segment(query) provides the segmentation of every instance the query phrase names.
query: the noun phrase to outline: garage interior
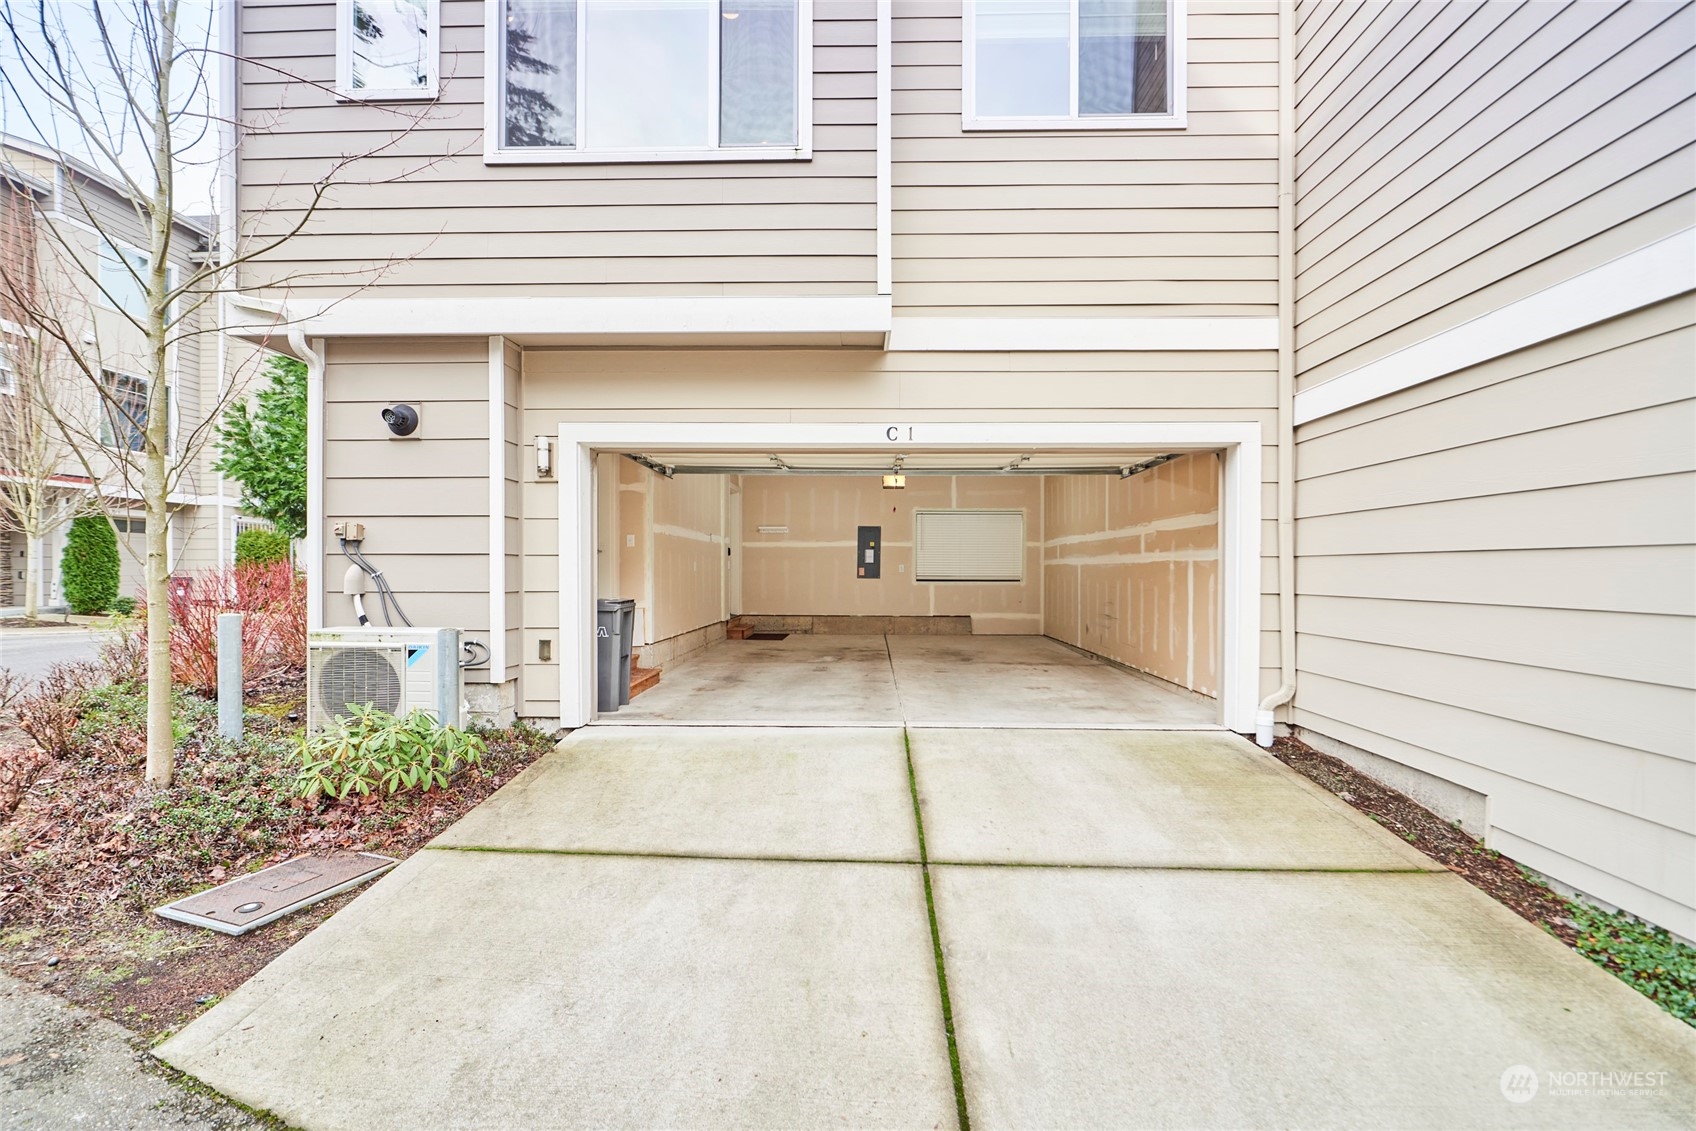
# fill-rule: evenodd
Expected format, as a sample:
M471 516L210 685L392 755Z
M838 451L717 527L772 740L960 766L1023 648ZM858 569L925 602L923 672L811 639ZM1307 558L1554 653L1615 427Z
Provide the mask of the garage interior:
M649 450L596 454L596 594L636 602L632 702L598 720L607 723L1195 728L1219 725L1221 626L1221 459L1216 452L717 452Z

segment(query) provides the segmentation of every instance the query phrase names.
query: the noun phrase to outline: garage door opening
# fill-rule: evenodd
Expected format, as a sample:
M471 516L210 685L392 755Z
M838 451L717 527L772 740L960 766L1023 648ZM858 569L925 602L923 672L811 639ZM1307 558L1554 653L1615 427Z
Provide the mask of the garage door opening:
M944 425L914 429L931 435L866 447L863 426L742 425L776 433L758 448L676 442L685 426L633 425L562 428L561 477L576 480L578 505L562 504L562 591L635 601L636 696L599 720L608 723L1183 728L1230 725L1244 712L1243 605L1244 565L1259 556L1233 506L1246 492L1242 444L1164 443L934 444ZM861 434L860 445L807 443L800 431ZM567 655L561 675L587 686L594 660L574 666ZM615 446L609 431L660 433Z

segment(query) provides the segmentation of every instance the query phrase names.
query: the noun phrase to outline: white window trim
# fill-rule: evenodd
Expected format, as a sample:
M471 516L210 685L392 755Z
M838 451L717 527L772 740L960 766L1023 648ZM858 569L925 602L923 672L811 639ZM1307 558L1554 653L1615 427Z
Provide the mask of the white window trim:
M18 387L16 373L8 357L0 352L0 394L9 395L16 395Z
M178 378L174 370L166 380L167 396L167 463L174 467L181 463L179 437L179 414L180 394ZM113 376L138 383L149 397L152 383L147 377L137 375L126 370L106 367L102 371ZM102 443L102 448L115 453L124 453L124 459L143 450L118 445L115 430L112 444ZM100 401L101 410L106 416L106 422L112 423L113 407L103 394ZM141 424L145 430L145 420Z
M798 145L791 147L692 147L645 149L502 148L501 143L503 66L485 65L485 105L484 160L487 165L516 165L804 161L813 157L813 0L799 0L796 99ZM504 57L502 38L504 22L500 17L501 0L485 0L485 60L498 61ZM714 20L710 34L709 100L708 121L713 132L718 129L719 68L718 23ZM580 7L577 24L577 111L581 128L587 73L583 53L588 24Z
M976 71L975 56L976 37L975 32L976 0L963 0L962 63L962 130L967 131L1089 131L1147 129L1182 129L1187 123L1187 0L1168 0L1168 57L1170 108L1169 113L1079 117L1077 113L1078 83L1078 0L1071 0L1071 84L1072 114L1064 116L979 117L975 112Z
M336 98L345 102L407 101L424 102L437 100L440 92L441 22L440 0L426 0L426 18L430 48L426 55L427 80L424 88L356 88L353 83L353 42L352 21L354 0L336 0Z
M130 253L151 265L151 253L121 240L115 239L97 229L91 228L97 235L96 254L97 258L94 294L95 303L102 308L131 317L146 318L146 310L138 314L126 311L113 303L99 279L105 260L104 249L109 246L121 254ZM166 262L166 291L174 291L179 284L180 270L176 263ZM175 318L177 302L173 301L168 317ZM143 299L145 303L145 282L143 288Z

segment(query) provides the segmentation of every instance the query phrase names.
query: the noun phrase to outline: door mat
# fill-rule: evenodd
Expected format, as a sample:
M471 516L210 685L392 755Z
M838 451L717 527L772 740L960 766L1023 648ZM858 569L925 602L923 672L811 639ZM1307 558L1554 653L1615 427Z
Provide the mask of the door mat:
M370 853L331 857L301 857L244 876L155 909L155 913L170 920L238 936L301 909L306 908L374 878L398 864L397 859Z
M786 639L789 633L775 632L755 632L748 635L745 639L765 641L780 641Z

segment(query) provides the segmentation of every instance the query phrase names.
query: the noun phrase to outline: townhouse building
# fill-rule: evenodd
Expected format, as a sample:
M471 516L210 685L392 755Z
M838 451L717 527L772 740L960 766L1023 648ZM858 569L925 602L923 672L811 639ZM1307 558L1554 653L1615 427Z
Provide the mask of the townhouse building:
M62 607L60 564L70 515L109 512L120 542L120 596L139 597L143 586L146 522L135 485L126 481L121 462L103 455L104 449L139 451L148 395L145 337L134 319L141 317L145 300L135 273L146 273L148 232L126 187L77 158L27 139L0 134L0 181L6 191L0 218L0 246L10 278L31 281L36 302L78 335L77 351L100 370L112 400L104 407L69 351L38 332L8 296L0 299L0 461L30 462L31 467L0 467L0 474L42 476L43 498L58 520L35 545L0 510L0 609L23 609L26 580L33 574L39 608ZM238 484L223 484L213 468L206 417L224 402L233 370L216 334L196 334L201 313L190 313L168 356L172 441L180 450L170 527L172 572L189 572L232 561L237 527L256 521L242 512ZM185 277L209 250L214 227L208 217L177 216L171 270ZM38 380L53 407L72 421L86 464L42 412L26 412L18 405ZM46 429L52 434L40 449L13 438L17 428ZM19 452L44 452L47 461L19 461Z
M338 524L354 523L416 623L461 628L489 654L466 678L475 709L573 727L595 721L595 599L632 598L641 663L668 668L722 639L733 617L781 628L1043 637L1142 674L1165 698L1103 706L1105 725L1287 729L1381 777L1552 879L1696 937L1695 560L1693 9L1645 0L1588 5L1164 0L235 0L219 26L235 57L222 89L241 131L221 238L238 248L299 228L299 234L241 270L242 339L286 347L310 365L312 623L351 624ZM398 405L417 417L404 435L389 426Z

